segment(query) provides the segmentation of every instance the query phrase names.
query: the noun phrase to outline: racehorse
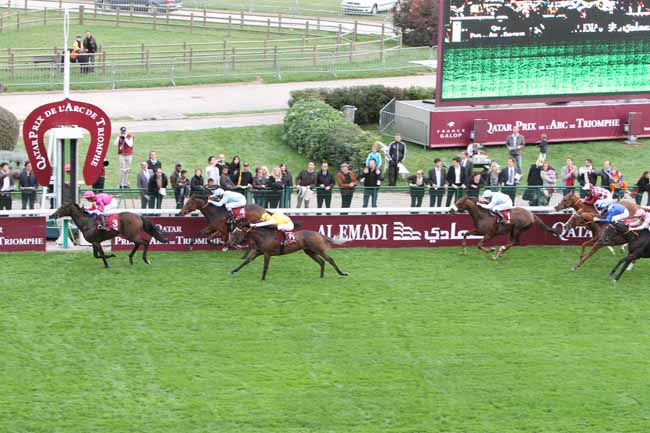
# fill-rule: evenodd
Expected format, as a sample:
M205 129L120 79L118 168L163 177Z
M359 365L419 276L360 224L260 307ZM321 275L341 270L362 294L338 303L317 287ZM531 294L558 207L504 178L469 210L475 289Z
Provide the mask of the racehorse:
M629 254L618 262L611 271L609 275L610 279L615 282L619 280L627 268L636 260L640 258L650 258L650 231L646 230L642 230L639 232L633 232L628 230L626 225L618 224L607 228L604 237L617 237L622 236L628 244ZM615 275L617 270L622 264L622 267L619 273Z
M330 238L315 231L307 230L302 230L295 232L295 242L283 246L278 238L277 229L267 227L253 228L247 223L242 223L232 232L230 241L233 245L241 243L246 239L255 246L239 266L231 271L231 275L236 273L262 253L264 257L262 280L266 279L271 256L288 254L302 250L311 258L320 265L320 277L324 278L325 260L342 276L348 276L347 272L341 271L332 257L326 253L328 244L341 245L347 241Z
M481 250L485 252L490 252L494 250L484 246L484 243L492 239L497 236L507 233L509 240L507 245L500 247L493 259L497 259L503 256L508 249L514 245L519 245L521 234L536 225L540 227L543 231L552 233L555 237L559 234L553 229L549 227L536 215L520 207L516 207L510 210L510 225L498 224L495 216L491 214L488 210L478 205L476 198L469 197L465 195L458 199L451 208L452 211L467 211L470 215L474 223L475 229L464 233L463 238L463 242L464 254L467 254L466 244L468 235L482 235L483 237L477 246Z
M207 196L193 194L187 201L179 213L181 215L186 215L194 211L199 210L206 218L208 222L208 226L197 233L197 236L190 240L189 249L192 250L194 244L199 237L207 236L208 241L216 238L225 237L232 230L228 225L229 211L223 206L210 206ZM250 204L245 206L244 211L244 221L251 223L258 222L265 212L264 208L255 204Z
M129 262L133 266L133 257L140 246L143 246L143 261L147 264L151 264L147 256L150 240L143 238L140 233L145 232L158 241L164 243L168 243L168 241L152 222L142 216L129 212L123 212L118 215L118 230L98 230L96 222L92 215L87 212L75 203L69 203L62 206L49 217L52 218L71 217L75 224L83 234L84 238L92 244L93 248L93 254L95 258L102 258L105 268L109 267L107 259L116 256L112 253L108 256L104 253L101 242L112 239L119 235L135 244L129 255Z
M585 211L591 213L597 213L597 212L593 205L587 203L574 193L570 193L565 195L555 208L556 212L565 209L572 208L577 211ZM641 206L632 200L628 199L624 199L619 201L620 204L626 207L630 214L633 215Z

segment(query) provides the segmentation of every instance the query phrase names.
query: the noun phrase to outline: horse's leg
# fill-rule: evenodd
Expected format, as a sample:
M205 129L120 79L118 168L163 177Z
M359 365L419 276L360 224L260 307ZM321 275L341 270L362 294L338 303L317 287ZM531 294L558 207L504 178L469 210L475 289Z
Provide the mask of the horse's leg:
M599 240L596 238L592 238L587 241L581 244L581 249L579 257L580 261L584 256L584 250L585 250L587 246L592 246Z
M143 254L142 258L144 262L145 263L149 265L151 263L148 258L148 251L150 244L150 242L148 241L144 241L143 248Z
M628 255L623 259L624 263L620 271L616 277L614 281L618 281L631 263L632 263L641 256L642 250L638 250L638 251ZM610 276L611 278L611 273Z
M231 271L230 272L231 276L232 275L238 272L245 266L254 260L258 255L258 251L256 250L251 250L250 253L246 259L237 267Z
M626 257L621 258L612 269L609 274L609 276L610 280L614 280L615 275L618 269L624 262L626 258Z
M602 248L603 244L599 242L597 242L593 244L593 245L587 256L584 257L580 259L579 263L575 266L573 267L573 271L576 271L580 269L588 259L592 256L601 248Z
M208 228L205 228L197 232L196 236L190 239L189 245L188 247L191 252L193 249L193 245L195 244L199 237L205 236L207 234Z
M309 250L304 250L305 254L306 254L319 264L320 268L320 278L324 278L324 272L325 264L324 260L320 257L314 252Z
M132 266L133 264L133 258L136 252L139 248L140 247L140 243L139 242L135 242L132 250L129 255L129 261Z
M107 258L100 243L93 243L93 247L96 248L100 256L103 261L105 268L108 268L109 266L107 259Z
M509 242L504 246L500 247L498 252L495 257L495 259L503 256L507 250L508 250L514 245L519 245L519 236L521 235L521 231L518 229L513 227L510 232L509 237Z
M485 234L477 246L479 249L487 253L489 253L493 251L493 250L484 246L484 243L494 238L495 235L492 233L488 233L490 234Z
M480 235L480 234L476 229L472 229L474 230L466 231L463 235L463 239L462 243L463 251L463 255L467 255L468 254L467 247L467 236L472 235L472 236L476 235Z
M92 244L93 252L93 256L98 259L101 258L97 249L95 245L96 244Z
M321 257L325 259L330 265L332 265L339 275L343 276L347 276L348 274L347 272L343 272L338 266L332 257L328 255L327 255L324 250L323 252L319 253Z
M264 262L262 278L263 282L266 278L266 277L268 270L269 265L271 256L270 255L269 253L264 253Z

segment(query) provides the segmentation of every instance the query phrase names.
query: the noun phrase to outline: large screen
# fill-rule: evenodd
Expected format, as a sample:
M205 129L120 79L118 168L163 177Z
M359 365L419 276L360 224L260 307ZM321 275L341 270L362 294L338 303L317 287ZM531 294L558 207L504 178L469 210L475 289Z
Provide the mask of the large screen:
M587 95L650 94L650 0L576 0L554 1L443 0L441 59L439 63L438 92L439 101L498 100L520 98L575 99Z

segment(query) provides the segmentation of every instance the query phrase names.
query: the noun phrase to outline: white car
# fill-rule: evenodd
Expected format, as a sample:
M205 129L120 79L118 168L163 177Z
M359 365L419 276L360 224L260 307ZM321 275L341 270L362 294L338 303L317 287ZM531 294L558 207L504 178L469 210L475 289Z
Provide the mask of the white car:
M341 5L342 14L370 14L374 15L380 12L384 12L391 11L397 4L399 0L342 0Z

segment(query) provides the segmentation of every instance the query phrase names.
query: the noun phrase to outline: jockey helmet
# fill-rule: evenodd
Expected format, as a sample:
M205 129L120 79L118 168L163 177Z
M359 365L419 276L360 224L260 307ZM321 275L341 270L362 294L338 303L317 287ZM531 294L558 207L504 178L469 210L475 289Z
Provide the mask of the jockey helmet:
M213 195L216 197L221 197L223 196L225 191L221 188L217 188L214 192Z
M610 201L608 200L603 199L596 201L596 202L594 206L597 210L603 210L608 208L610 204Z
M491 190L487 189L487 191L486 189L482 195L482 198L488 200L490 200L492 198L493 194Z
M95 197L95 193L91 190L89 190L85 192L83 196L86 199L93 199Z
M635 215L633 216L641 218L645 217L647 213L646 212L644 209L640 208L635 212Z

